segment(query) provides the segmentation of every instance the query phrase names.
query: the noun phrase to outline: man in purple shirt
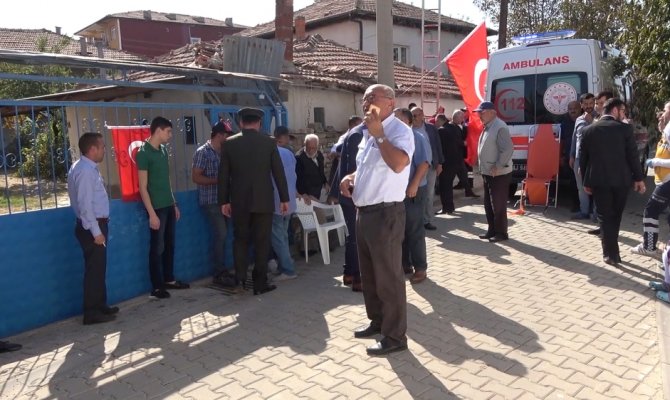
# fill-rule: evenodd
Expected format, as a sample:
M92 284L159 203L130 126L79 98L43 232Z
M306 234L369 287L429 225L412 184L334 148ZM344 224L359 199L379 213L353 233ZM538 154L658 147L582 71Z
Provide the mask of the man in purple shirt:
M84 314L83 321L85 325L108 322L115 319L115 314L119 311L119 307L108 307L107 302L105 278L106 274L106 243L108 235L109 201L102 177L96 165L103 161L106 149L102 135L98 133L83 133L78 142L81 158L73 164L68 174L68 192L71 206L76 216L75 235L83 250L85 267L83 287L84 297L83 302Z

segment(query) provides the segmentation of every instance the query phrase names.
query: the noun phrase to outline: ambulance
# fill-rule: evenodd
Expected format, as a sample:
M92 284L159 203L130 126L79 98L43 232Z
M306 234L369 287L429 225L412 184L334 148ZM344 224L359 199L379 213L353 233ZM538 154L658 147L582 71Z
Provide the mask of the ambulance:
M603 90L610 90L629 104L631 100L631 87L623 77L613 76L613 64L620 52L592 39L572 39L573 31L559 31L513 38L518 45L493 52L489 58L486 89L486 99L495 105L498 115L509 127L514 145L513 162L513 182L517 183L525 178L529 139L533 137L539 124L552 124L555 137L566 137L567 132L561 135L561 121L567 118L568 103L579 98L581 94L589 92L595 94ZM648 155L647 130L633 121L642 166Z

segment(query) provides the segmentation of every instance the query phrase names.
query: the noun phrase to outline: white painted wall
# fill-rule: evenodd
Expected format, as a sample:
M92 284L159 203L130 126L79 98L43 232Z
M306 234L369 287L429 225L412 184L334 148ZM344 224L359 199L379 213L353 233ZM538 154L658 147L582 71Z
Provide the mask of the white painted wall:
M289 129L293 132L307 131L308 125L314 123L314 107L324 107L326 125L324 129L330 126L335 130L344 132L348 129L347 124L349 116L356 114L361 115L362 113L360 103L361 94L356 94L352 92L339 89L315 88L289 84L286 87L289 93L287 102L284 103L288 111Z
M342 21L307 31L307 34L320 34L323 38L331 40L356 50L360 49L359 23L352 21ZM394 25L393 38L394 45L408 46L408 65L422 67L421 29ZM427 69L431 69L465 38L466 34L455 33L442 31L440 55L440 59L430 59L426 60ZM362 32L363 44L362 51L373 54L377 54L376 22L368 20L362 20ZM447 73L446 67L442 67L442 72ZM435 49L430 51L435 54Z

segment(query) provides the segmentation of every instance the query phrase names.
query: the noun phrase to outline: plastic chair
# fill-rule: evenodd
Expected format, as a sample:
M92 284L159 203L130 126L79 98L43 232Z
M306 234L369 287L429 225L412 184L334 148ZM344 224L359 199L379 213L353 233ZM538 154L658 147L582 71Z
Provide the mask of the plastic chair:
M536 134L533 138L529 138L529 144L527 164L527 177L522 181L521 205L545 205L544 212L551 205L556 208L558 187L557 182L559 169L560 137L555 137L551 124L540 124ZM550 188L553 181L556 189L552 200L550 197Z
M321 252L324 264L330 265L329 231L333 230L337 230L340 246L345 245L345 235L348 233L342 210L340 205L329 205L313 201L308 205L299 197L296 201L297 206L295 214L298 217L303 228L303 236L306 262L308 262L308 237L311 232L316 232L318 237ZM329 211L332 215L335 221L319 223L315 210L315 208Z

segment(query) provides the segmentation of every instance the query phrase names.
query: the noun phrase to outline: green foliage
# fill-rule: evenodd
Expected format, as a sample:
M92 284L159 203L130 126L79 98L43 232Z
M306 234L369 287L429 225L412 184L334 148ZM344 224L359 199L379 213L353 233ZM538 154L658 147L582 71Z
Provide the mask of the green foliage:
M74 84L51 82L42 82L23 80L0 80L0 99L18 99L55 93L67 90L74 88ZM70 68L57 65L33 65L27 66L9 63L0 63L0 71L7 73L31 75L54 77L73 75ZM60 53L62 50L72 39L65 37L58 43L50 47L46 36L41 36L36 43L38 52Z
M20 169L23 176L35 179L39 178L44 179L65 181L67 172L67 166L64 158L68 155L69 141L63 129L62 114L59 110L49 113L39 114L34 121L28 118L24 118L20 125L21 138L31 138L22 144Z
M621 16L621 10L625 4L625 0L583 0L579 1L571 0L515 0L509 2L507 32L508 44L511 40L511 37L531 33L569 29L577 31L576 37L597 39L612 45L622 30L624 25ZM495 24L499 24L500 10L500 0L474 0L474 4L487 14Z
M670 100L670 0L646 0L642 3L634 1L628 4L623 10L625 29L620 36L618 43L625 52L629 60L631 73L636 91L636 97L634 107L638 110L642 123L650 127L656 127L656 110L662 109L664 103Z

